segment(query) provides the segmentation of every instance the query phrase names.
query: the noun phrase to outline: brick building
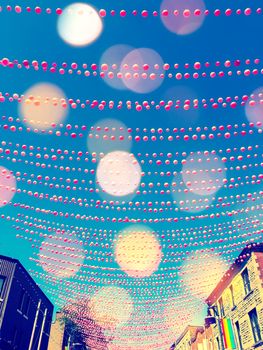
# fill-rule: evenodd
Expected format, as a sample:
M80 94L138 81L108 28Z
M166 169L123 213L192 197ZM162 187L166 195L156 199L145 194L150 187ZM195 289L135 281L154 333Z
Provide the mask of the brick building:
M195 337L192 338L191 345L191 350L214 350L214 342L213 331L211 326L207 327L203 327L197 330Z
M171 349L178 350L190 350L192 345L193 339L195 339L198 331L204 330L202 326L194 326L188 325L183 332L179 337L175 343L171 346Z
M219 324L222 319L229 319L233 329L235 343L237 350L263 350L263 243L259 244L252 243L244 249L219 282L206 301L209 309L213 317L206 318L214 321L203 327L192 327L188 326L176 342L172 345L171 349L180 350L225 350L225 344L223 339L222 328Z
M220 319L229 318L232 322L237 349L243 350L256 349L263 349L263 244L252 244L244 249L234 263L226 273L213 291L207 299L208 306L213 308ZM219 331L218 325L212 325L215 342L215 350L222 350L223 346Z
M47 350L49 339L50 327L52 320L53 308L52 304L18 260L3 256L0 256L0 350Z

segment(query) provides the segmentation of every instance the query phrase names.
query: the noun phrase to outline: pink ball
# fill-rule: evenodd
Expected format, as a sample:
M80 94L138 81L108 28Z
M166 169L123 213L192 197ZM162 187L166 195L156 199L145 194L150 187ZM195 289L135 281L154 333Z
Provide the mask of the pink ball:
M99 14L102 18L106 17L106 10L104 9L100 9L99 12Z

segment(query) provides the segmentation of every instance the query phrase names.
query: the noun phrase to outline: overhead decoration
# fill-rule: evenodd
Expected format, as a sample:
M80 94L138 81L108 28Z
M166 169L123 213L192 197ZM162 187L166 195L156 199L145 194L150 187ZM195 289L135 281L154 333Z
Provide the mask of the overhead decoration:
M65 96L61 89L54 85L49 83L39 83L29 88L24 94L24 98L19 107L19 111L20 115L24 118L26 124L33 127L39 127L44 129L48 129L51 123L58 123L63 121L66 116L67 112L63 105L66 103Z
M162 68L164 64L162 59L158 53L151 49L147 48L140 48L130 51L123 59L121 66L122 68L120 72L124 85L129 89L135 92L140 93L148 93L153 91L159 87L163 83L162 77L163 73ZM147 61L147 67L143 64ZM157 75L154 71L159 70Z
M118 287L111 286L107 287L103 287L96 292L91 298L89 305L91 311L91 315L95 322L103 328L108 329L113 329L120 326L121 324L125 324L129 319L133 311L133 301L128 292L124 289Z
M103 29L103 24L101 19L97 11L91 6L85 3L73 3L65 8L61 14L58 20L58 32L61 38L67 43L73 46L85 46L92 43L94 41L99 37Z
M151 276L153 272L157 270L162 258L162 253L160 244L157 239L154 235L149 228L135 225L125 230L127 232L120 232L116 241L115 246L115 258L122 270L132 277L137 278L141 278Z
M0 110L0 190L1 254L18 258L54 304L70 322L76 323L89 350L169 350L188 325L203 326L207 310L206 300L211 292L235 271L235 263L242 263L250 254L238 256L245 247L257 247L263 240L263 91L260 80L263 73L262 49L257 39L262 27L262 6L245 1L240 6L231 2L211 4L204 0L164 0L159 3L108 3L102 4L75 2L64 5L5 3L0 6L0 24L2 31L0 69L1 75ZM222 325L225 334L230 332L229 318L223 318ZM225 340L225 345L233 347L233 342Z
M57 277L68 278L74 276L80 269L85 258L85 256L82 247L82 242L67 236L62 237L54 235L50 235L43 241L40 248L39 255L40 263L44 270L50 274L52 274Z
M201 26L205 18L205 5L203 0L187 0L183 2L176 0L163 0L161 4L160 12L162 21L165 27L172 32L181 35L186 35L198 30Z
M14 175L13 175L11 171L2 166L0 166L0 207L2 207L6 205L11 201L15 194L17 189L16 186L16 179Z
M114 151L105 155L100 161L97 168L96 176L98 185L102 188L103 191L112 196L118 196L120 197L130 195L134 193L140 184L141 178L141 168L138 162L135 157L127 152L121 151Z
M169 16L176 17L180 15L185 18L198 17L203 15L206 16L212 16L216 17L220 16L245 15L243 16L258 15L262 14L262 7L255 7L251 8L249 7L237 8L215 9L209 10L204 8L203 2L199 1L200 8L198 8L198 5L193 6L193 1L188 0L188 7L184 6L183 7L179 6L177 1L174 0L166 3L166 9L165 7L160 11L156 10L152 11L146 10L136 10L136 9L129 11L124 9L120 10L110 9L109 10L103 9L99 9L98 13L101 18L108 16L115 17L113 16L124 18L128 15L139 16L143 18L156 17L160 16L165 17ZM35 6L35 7L16 5L14 6L10 5L5 6L1 7L1 12L5 11L9 12L13 11L17 14L28 13L33 13L37 15L45 14L52 15L62 16L65 12L67 13L68 9L55 8ZM175 4L171 7L171 3Z

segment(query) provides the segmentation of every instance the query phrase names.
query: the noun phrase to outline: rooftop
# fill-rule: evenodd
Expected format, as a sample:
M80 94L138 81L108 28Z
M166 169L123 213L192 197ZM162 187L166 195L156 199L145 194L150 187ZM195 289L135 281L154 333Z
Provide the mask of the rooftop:
M251 243L244 248L235 261L226 272L223 276L220 281L212 292L208 297L206 301L208 305L212 305L218 298L222 293L225 288L230 284L232 280L243 268L246 264L250 257L253 252L259 252L263 253L263 243Z
M203 326L198 326L188 325L182 333L178 338L175 343L175 347L177 346L184 337L189 330L191 333L191 339L195 337L195 336L198 331L203 330Z
M46 300L53 306L53 304L49 299L38 285L34 280L29 273L21 263L18 259L2 255L0 255L0 262L3 260L11 262L17 265L21 268L28 278L29 280L32 284Z

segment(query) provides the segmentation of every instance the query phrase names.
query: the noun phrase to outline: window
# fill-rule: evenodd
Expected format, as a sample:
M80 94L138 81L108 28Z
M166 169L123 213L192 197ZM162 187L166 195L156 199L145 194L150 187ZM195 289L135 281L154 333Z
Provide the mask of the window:
M242 342L240 330L240 326L238 321L236 321L235 324L236 332L238 341L239 349L242 350Z
M250 311L249 314L250 321L253 334L255 343L256 343L263 339L262 338L259 325L257 312L256 309L254 309Z
M235 307L235 303L234 294L233 287L231 284L230 289L231 297L232 307Z
M246 268L242 273L242 277L244 285L245 294L247 295L251 290L250 282L249 278L248 269Z
M225 315L224 307L222 298L220 298L219 301L219 308L221 317L223 318Z
M23 290L21 290L20 297L19 296L18 310L22 312L23 311L23 307L25 296L25 291Z
M2 293L5 281L6 278L4 276L0 276L0 296Z

